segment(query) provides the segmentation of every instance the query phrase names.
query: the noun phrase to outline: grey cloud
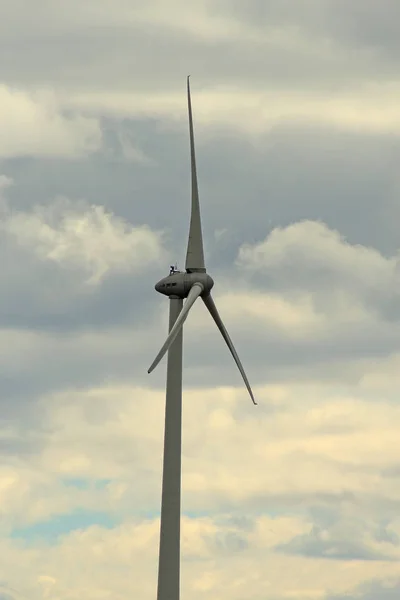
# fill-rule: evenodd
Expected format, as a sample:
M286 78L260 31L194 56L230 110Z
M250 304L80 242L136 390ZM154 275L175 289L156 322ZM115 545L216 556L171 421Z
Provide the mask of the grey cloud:
M375 581L364 585L363 585L353 592L350 592L343 595L328 596L327 600L396 600L399 598L400 590L400 585L398 582L390 581L386 582L382 581Z
M214 541L214 544L219 554L227 554L241 552L248 548L248 542L246 538L238 533L239 532L231 531L218 535Z
M83 15L81 7L75 9L81 18L74 17L74 8L51 16L51 28L54 33L49 34L49 20L37 18L36 8L25 22L5 14L0 46L0 68L3 80L10 84L51 85L72 89L104 88L157 91L177 88L187 72L194 73L208 85L223 81L259 88L279 86L304 88L306 83L317 88L335 89L348 87L373 75L377 79L383 79L395 71L395 64L385 66L379 53L354 51L351 46L363 43L374 49L377 43L385 45L385 31L393 41L398 38L396 26L398 12L396 2L391 2L386 11L369 2L366 9L361 8L361 0L352 4L353 10L349 11L346 2L302 2L293 4L255 0L243 6L238 2L222 2L209 12L210 24L214 17L225 18L227 29L235 15L239 26L246 22L258 28L262 39L232 35L223 39L206 30L204 36L169 23L144 23L130 19L118 19L118 10L112 3L94 27L97 18L89 12L96 6L89 2ZM272 36L272 26L282 28L287 39L276 45ZM298 43L291 38L301 30L303 42ZM154 15L165 7L154 2ZM309 48L304 40L314 40ZM331 44L326 44L326 36L331 38ZM347 42L347 50L341 47Z
M384 470L382 473L383 476L391 478L391 477L398 478L400 477L400 465L399 463L395 464L395 465Z
M117 126L109 120L103 123L110 136L122 127L142 152L153 160L151 164L129 163L98 154L83 161L15 160L3 162L3 172L15 179L15 185L6 191L13 209L29 211L34 204L50 202L61 193L75 199L83 198L89 203L102 204L131 223L149 223L154 229L165 229L167 233L166 257L162 264L152 266L138 277L127 274L109 277L90 296L74 290L74 274L36 263L33 258L17 248L10 249L2 276L7 283L1 302L2 327L52 332L61 336L58 342L44 344L42 360L37 356L31 365L25 361L23 380L17 371L3 371L4 392L18 398L28 389L43 392L47 386L85 385L104 377L138 377L140 382L147 383L147 363L160 344L163 333L156 324L169 309L153 290L154 282L163 275L171 261L183 259L189 214L189 178L187 126L165 128L160 121L127 121ZM223 289L223 281L238 276L232 265L240 243L262 241L270 228L304 219L320 219L346 236L350 242L374 246L382 252L393 252L398 243L395 195L396 157L400 149L397 137L351 134L303 125L276 127L257 148L244 137L221 130L211 139L205 140L199 130L198 141L199 179L205 237L210 269L216 280L215 295ZM253 383L297 377L315 377L316 369L321 378L357 380L357 361L385 357L398 350L398 331L391 321L397 319L397 303L383 292L373 305L380 310L382 319L373 324L331 332L328 339L289 339L269 326L254 332L246 324L233 326L225 320ZM208 383L231 384L235 367L210 320L208 329L186 337L185 359L187 380L193 385L203 385L205 368ZM132 340L142 335L135 333L137 326L148 327L152 321L155 325L140 352L133 344L127 355L125 342L117 349L105 351L86 346L79 334L74 344L71 332L132 329ZM282 270L279 282L262 273L247 283L251 287L287 292L288 282L293 285L293 273ZM308 264L297 263L297 276L303 291L320 288L321 280L311 272ZM326 289L345 285L340 270L333 277L328 263L322 263ZM221 253L221 243L212 240L214 229L226 228L228 233ZM162 370L151 379L152 385L164 386L164 375ZM64 332L69 331L70 342L65 344ZM357 278L352 287L357 291Z
M165 229L167 236L165 260L136 276L114 274L89 295L76 287L76 274L41 264L19 248L2 245L9 255L1 276L5 282L0 314L4 330L46 331L51 337L39 347L32 362L25 350L13 368L2 367L4 397L19 399L66 386L90 385L110 377L149 383L147 364L161 343L164 332L158 325L169 307L153 290L154 283L163 275L171 261L183 261L189 215L189 177L187 123L173 127L160 121L126 120L122 123L104 120L106 150L82 161L20 159L3 162L1 171L16 181L7 191L12 209L28 211L37 203L50 204L60 193L76 200L82 198L89 204L100 204L131 223L148 223L155 229ZM240 244L259 242L272 228L305 219L319 219L346 236L349 242L370 245L385 253L393 253L398 246L396 189L397 157L400 152L399 139L394 136L356 135L303 123L275 127L257 147L243 136L219 129L212 138L204 139L200 127L197 135L199 182L209 268L216 280L215 295L222 291L225 280L238 276L232 265ZM252 383L314 377L353 382L365 370L365 361L386 357L398 350L397 305L383 290L372 306L380 310L380 321L331 332L328 339L289 339L269 326L257 331L224 318ZM185 350L185 379L192 385L204 385L204 370L209 384L223 385L241 381L230 356L212 325L192 337L188 318ZM102 350L83 340L79 333L110 330L114 336L119 328L132 331L132 341ZM267 272L247 280L249 287L286 293L293 282L293 273L283 270L279 281L274 281ZM123 161L117 134L121 129L152 162L147 164ZM321 291L321 281L307 264L299 262L296 271L301 289ZM345 285L340 269L333 276L328 262L321 265L326 289ZM151 384L161 388L165 383L162 369L152 377ZM215 242L212 232L223 227L228 230L225 240ZM366 302L365 290L360 292L355 278L351 288ZM145 345L136 345L134 340L143 340L141 329L147 330Z
M145 370L165 337L168 302L157 296L152 286L174 260L183 261L189 214L189 179L187 123L156 119L101 119L104 147L84 160L17 159L2 161L0 171L14 178L15 186L6 191L12 210L29 212L38 203L50 205L59 194L106 207L129 222L166 230L165 256L139 274L112 274L88 295L76 270L43 263L1 235L0 250L5 258L0 275L0 347L1 423L9 434L0 438L0 453L6 462L33 462L52 433L43 415L43 396L58 391L125 381L165 389L165 364L150 378ZM240 244L261 242L273 228L304 220L319 221L343 234L350 243L374 247L384 256L394 256L398 248L398 164L400 156L400 136L359 134L287 119L255 142L228 128L196 129L199 179L206 247L211 272L216 278L215 296L235 280L250 291L274 292L289 300L294 290L311 293L329 318L331 306L326 302L330 289L344 290L364 305L371 318L358 325L339 326L320 339L307 335L294 339L271 324L260 327L222 315L253 384L325 379L352 390L368 366L399 352L399 302L391 286L378 288L338 266L336 270L320 255L320 271L305 254L274 278L267 269L253 277L233 266ZM35 18L16 3L7 5L0 27L0 66L3 81L23 87L41 84L58 87L59 92L75 90L174 92L181 89L184 102L184 76L191 70L199 85L233 84L248 89L284 88L346 90L372 78L377 82L398 76L399 10L397 3L327 1L276 2L220 3L220 15L244 17L254 29L264 28L260 40L234 38L224 40L175 30L174 26L116 24L88 29L91 3L77 11L72 1L61 15L39 13L46 3L37 4ZM339 560L391 560L400 543L390 521L398 515L399 501L385 497L385 488L357 495L332 486L332 493L277 494L266 491L248 500L245 511L302 514L313 523L312 531L276 548L282 553ZM232 359L212 322L192 336L196 324L188 318L185 338L185 386L243 385ZM222 495L214 504L233 512L225 532L208 543L227 557L246 552L253 519L238 517L244 506ZM144 489L137 491L133 478L120 509L126 515L138 505L159 509L159 479L144 470L138 472ZM387 600L399 597L399 586L377 582L354 591L354 598ZM379 477L397 479L398 470L362 465ZM252 404L245 397L241 407L231 409L234 419L246 419ZM134 439L129 457L122 443L115 451L121 461L131 461L136 449ZM289 411L290 407L258 406L259 414ZM93 404L91 418L106 421L110 416ZM132 160L126 156L122 140L128 140L138 155ZM357 518L346 516L345 505L355 511L363 502ZM51 495L50 488L40 487L37 500ZM282 39L277 45L272 33L282 25ZM227 231L218 241L213 236L217 229ZM12 600L12 592L6 589L0 598Z
M25 600L17 591L17 590L12 587L13 586L8 585L5 578L0 582L0 600Z
M278 125L256 145L244 136L221 128L205 140L199 127L197 133L197 156L206 248L216 262L220 260L213 250L218 247L212 237L215 230L227 229L222 258L232 260L240 243L262 240L270 229L303 219L320 220L337 229L351 242L374 246L385 253L393 253L398 247L397 165L400 154L399 136L350 133L309 123L289 123ZM8 191L14 206L25 206L33 202L50 200L61 193L72 198L85 198L90 203L103 204L131 222L149 223L154 227L170 230L173 252L180 250L180 240L186 238L189 213L189 176L187 123L178 126L155 120L126 120L122 123L105 120L102 128L111 134L119 129L151 160L153 164L129 163L110 160L108 153L97 154L84 161L41 161L33 159L3 161L3 172L14 178L17 184ZM178 244L173 240L179 233Z
M273 326L258 326L253 322L254 326L250 330L249 325L234 326L225 318L226 324L242 358L245 367L250 364L249 376L255 383L267 380L271 383L289 379L312 380L318 375L321 380L346 382L355 385L367 367L368 361L382 360L399 351L398 334L398 327L380 322L370 326L365 324L359 325L338 327L336 331L331 331L318 340L306 335L297 340L276 331ZM208 330L196 333L196 340L188 334L185 349L185 364L187 377L193 385L201 385L205 368L208 373L208 381L222 385L228 385L233 383L232 359L211 324ZM186 331L190 328L189 320Z
M375 534L375 538L378 542L382 542L390 544L394 546L399 546L400 540L399 536L393 531L390 531L385 524L381 524L377 530Z
M147 298L153 289L151 273L140 278L136 273L124 277L118 276L110 277L95 291L85 289L85 284L77 286L76 278L70 273L66 273L52 265L38 265L36 261L30 261L24 252L19 263L15 260L3 273L3 281L7 281L8 285L0 303L0 324L3 329L20 329L58 332L112 328L119 325L125 327L128 321L132 325L151 321L157 302L157 297Z
M31 403L33 398L48 393L65 389L100 385L105 382L119 381L149 383L147 369L152 353L157 347L154 341L147 341L147 333L136 330L132 327L132 333L122 334L121 330L113 330L98 336L89 334L85 335L59 334L47 336L40 335L35 339L25 338L23 333L19 342L12 336L3 340L3 354L9 343L13 345L13 356L2 362L0 369L0 378L2 390L1 404L7 405L7 416L16 411L25 413L26 405ZM28 412L36 410L32 406Z
M222 14L232 14L258 28L285 28L296 31L300 30L305 34L312 34L320 39L327 38L341 45L346 44L350 47L366 47L379 52L398 51L400 9L396 0L385 0L380 5L372 0L355 0L350 4L344 0L301 0L294 4L288 1L284 2L277 0L251 0L245 6L238 0L220 0L218 4Z
M33 414L24 414L26 421L24 422L23 418L19 418L19 429L14 436L7 438L0 439L0 455L8 461L16 458L20 459L32 458L38 451L44 447L45 443L42 435L44 431L40 432L40 422L36 423ZM9 423L13 420L11 414L4 414L0 420L0 425ZM28 423L36 428L34 433L27 433L24 428ZM37 406L34 411L37 412Z
M102 152L95 153L85 160L69 160L22 158L2 161L2 171L14 179L15 185L6 192L13 207L27 209L34 203L49 203L61 194L75 200L84 199L89 204L103 205L131 223L151 223L156 229L175 228L181 226L186 229L185 215L189 219L189 165L187 132L186 128L164 130L162 120L124 120L120 122L103 118L104 147ZM119 131L128 137L139 151L150 158L149 163L122 160L123 149L118 138ZM183 218L176 219L177 210Z
M400 10L398 3L394 0L385 0L380 6L372 0L352 2L351 6L343 0L327 0L326 3L324 24L326 28L338 41L350 44L358 44L372 49L379 53L385 59L398 57L400 48L399 41L400 30L399 26Z
M324 539L324 536L327 532L320 528L314 527L310 534L300 536L286 544L276 546L274 550L290 554L295 554L313 557L321 557L334 560L391 560L391 558L384 553L374 551L362 544L361 540L357 539L353 541L342 539Z
M390 522L385 522L381 520L376 521L374 517L353 505L349 512L349 505L346 507L313 507L310 511L313 518L313 527L308 533L297 536L288 542L278 545L275 549L281 552L337 560L369 560L388 561L397 560L397 555L393 553L399 545L399 540L395 532L390 529Z
M95 328L107 328L124 324L128 320L131 324L144 322L152 316L149 312L157 301L155 295L144 301L146 290L152 289L154 284L152 271L146 268L154 259L152 247L148 247L149 255L139 256L147 247L137 248L138 259L121 273L107 267L104 279L91 284L87 269L86 258L95 266L104 251L101 245L103 238L99 239L100 247L91 249L85 258L84 247L79 250L79 239L73 240L74 234L62 220L72 214L73 220L94 216L96 209L84 204L69 202L53 222L54 198L49 201L49 214L37 202L35 207L20 208L11 197L11 209L4 211L2 222L1 251L7 258L2 269L3 292L0 302L0 326L4 329L25 329L47 331L71 332L77 329L88 330ZM128 222L126 232L115 230L111 243L121 244L125 235L131 235ZM45 258L50 250L53 237L57 253L60 249L62 254L50 261ZM107 243L107 227L101 234L101 222L97 235L105 235L103 243ZM73 262L68 264L68 246L71 252ZM134 248L125 247L126 252L135 252ZM40 250L43 242L42 250L36 252L35 243ZM43 238L40 227L46 231ZM66 237L64 243L59 235ZM85 244L84 235L80 240ZM79 259L80 250L84 254ZM127 259L132 263L132 255Z

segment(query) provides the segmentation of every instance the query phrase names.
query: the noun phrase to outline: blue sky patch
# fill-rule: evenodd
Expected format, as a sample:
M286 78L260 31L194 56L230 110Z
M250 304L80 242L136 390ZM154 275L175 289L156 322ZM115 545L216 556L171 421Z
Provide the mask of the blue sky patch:
M105 512L98 511L81 510L76 510L71 513L56 516L42 522L29 526L21 528L15 528L10 535L14 539L22 539L26 541L34 541L41 540L49 542L54 542L59 537L75 530L85 529L91 526L96 525L107 528L112 528L118 524L118 520L114 517Z

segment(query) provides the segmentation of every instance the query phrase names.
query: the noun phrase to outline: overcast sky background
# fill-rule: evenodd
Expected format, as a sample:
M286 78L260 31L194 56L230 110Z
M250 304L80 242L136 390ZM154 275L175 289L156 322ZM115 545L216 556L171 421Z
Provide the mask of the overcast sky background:
M94 0L61 2L54 0L0 0L0 409L0 600L152 600L156 594L165 374L165 362L149 377L146 371L166 336L169 303L153 287L174 261L183 266L190 206L189 153L185 77L191 73L199 183L207 264L215 280L214 297L253 386L259 406L253 407L223 340L200 302L185 324L183 468L182 597L197 600L394 600L400 596L400 168L400 6L397 0L169 0Z

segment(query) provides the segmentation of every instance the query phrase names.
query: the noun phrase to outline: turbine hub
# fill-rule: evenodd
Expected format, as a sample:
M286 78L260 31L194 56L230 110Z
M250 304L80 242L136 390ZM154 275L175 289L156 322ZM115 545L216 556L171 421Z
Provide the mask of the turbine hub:
M202 296L207 296L211 290L214 284L212 277L205 272L195 272L189 273L185 272L173 271L170 275L160 280L155 286L155 290L160 293L167 296L174 296L180 298L186 298L188 295L190 290L195 283L201 283L204 289Z

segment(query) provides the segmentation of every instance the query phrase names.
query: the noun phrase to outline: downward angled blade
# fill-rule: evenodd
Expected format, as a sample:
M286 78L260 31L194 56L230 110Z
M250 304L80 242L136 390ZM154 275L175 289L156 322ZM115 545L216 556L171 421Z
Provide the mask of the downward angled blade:
M202 283L194 283L190 290L186 301L178 317L165 342L152 364L148 370L148 373L151 373L159 363L174 341L185 321L191 308L196 300L202 293L204 289Z
M253 393L246 375L240 360L235 349L231 339L224 325L211 295L210 294L202 298L205 304L221 333L235 361L243 379L254 405L258 405L255 401Z
M194 139L192 111L191 102L189 78L188 76L187 81L188 109L189 115L190 144L191 158L191 182L192 188L191 211L190 225L188 242L185 268L187 272L205 272L205 267L203 245L199 200L196 165Z

